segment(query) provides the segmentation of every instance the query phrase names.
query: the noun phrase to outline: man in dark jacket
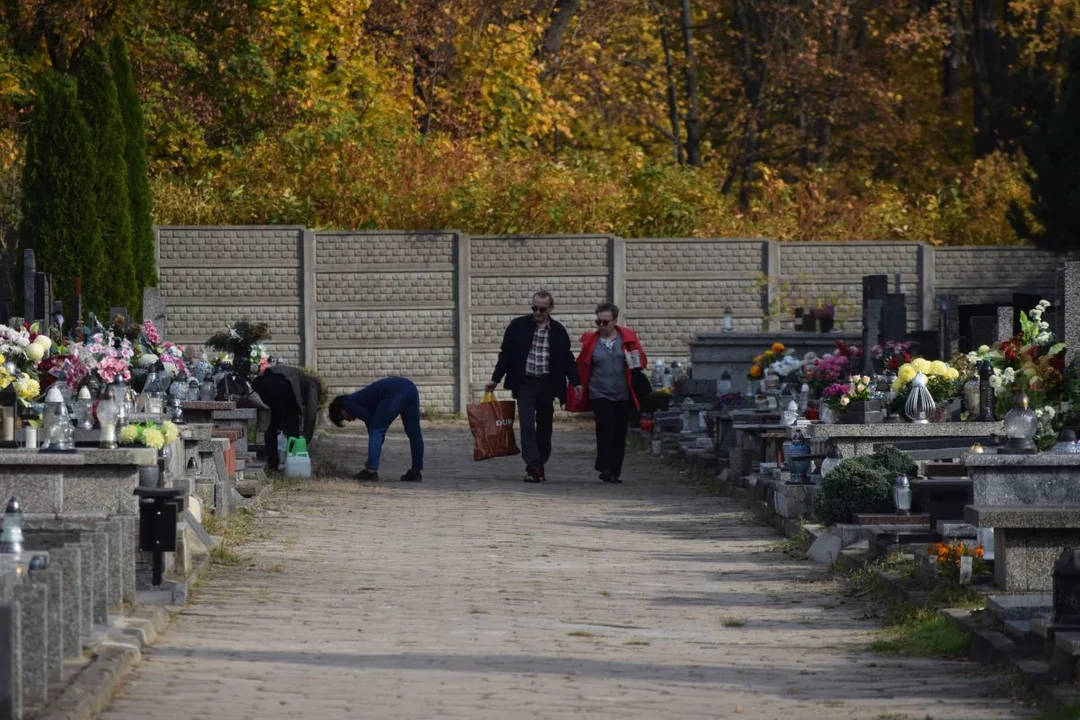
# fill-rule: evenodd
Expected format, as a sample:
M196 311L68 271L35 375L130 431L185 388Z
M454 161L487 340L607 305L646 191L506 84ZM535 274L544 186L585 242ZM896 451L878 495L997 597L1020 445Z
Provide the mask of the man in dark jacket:
M580 379L566 328L551 317L554 304L553 296L548 291L539 291L532 297L532 314L515 318L506 329L492 379L484 386L491 392L505 376L505 388L511 391L518 404L522 457L526 464L526 482L542 482L546 479L544 467L550 457L555 398L565 405L568 380L576 392L581 393Z
M368 426L368 459L363 470L354 477L360 481L379 481L378 471L383 443L387 429L399 415L410 442L412 466L400 480L417 482L422 480L424 445L421 429L421 409L418 389L412 381L402 377L389 377L377 381L349 395L338 395L329 406L329 418L337 427L343 427L344 423L359 419Z
M308 444L312 442L319 405L320 388L318 382L298 368L285 365L272 365L252 382L252 388L270 411L270 422L264 436L267 469L279 469L284 458L279 457L277 439L279 431L290 437L300 437L302 433Z

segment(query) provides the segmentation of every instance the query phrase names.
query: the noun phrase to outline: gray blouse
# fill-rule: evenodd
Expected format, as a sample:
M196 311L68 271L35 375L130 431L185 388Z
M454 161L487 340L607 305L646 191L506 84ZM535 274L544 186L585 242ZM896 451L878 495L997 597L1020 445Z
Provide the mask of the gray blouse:
M589 399L606 399L612 401L625 401L630 399L626 375L626 363L622 348L622 337L617 335L610 341L598 338L592 357L592 372L589 383Z

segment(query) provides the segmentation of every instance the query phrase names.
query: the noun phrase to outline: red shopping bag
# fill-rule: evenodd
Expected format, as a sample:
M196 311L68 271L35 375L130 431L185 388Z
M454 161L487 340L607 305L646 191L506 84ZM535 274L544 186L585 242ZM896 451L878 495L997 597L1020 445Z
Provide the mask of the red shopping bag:
M565 411L572 413L582 413L591 411L591 406L587 396L583 393L580 397L576 392L574 386L568 384L567 391L567 396L565 404Z
M520 455L514 432L514 423L516 408L514 401L497 401L493 393L485 392L481 403L467 405L467 412L470 428L475 441L474 460L481 461L494 458Z

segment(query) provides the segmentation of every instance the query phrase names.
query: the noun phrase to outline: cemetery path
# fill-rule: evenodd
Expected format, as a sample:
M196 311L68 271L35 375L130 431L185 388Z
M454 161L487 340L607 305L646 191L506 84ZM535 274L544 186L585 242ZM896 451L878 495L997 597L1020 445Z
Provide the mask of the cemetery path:
M623 486L602 484L591 471L592 438L584 431L558 431L547 484L523 484L519 459L473 463L467 428L427 428L428 468L422 485L397 482L408 456L404 435L390 434L379 486L323 481L276 495L256 520L256 540L240 549L250 560L241 567L219 567L145 658L103 717L109 720L156 718L455 718L503 720L582 717L592 720L639 718L771 718L786 720L903 718L976 719L1026 717L1027 711L1010 700L1002 679L972 663L881 657L865 651L877 627L859 600L845 599L826 569L776 552L777 536L729 499L701 494L664 465L632 454ZM320 440L324 468L345 477L361 468L364 445L356 433L339 433Z

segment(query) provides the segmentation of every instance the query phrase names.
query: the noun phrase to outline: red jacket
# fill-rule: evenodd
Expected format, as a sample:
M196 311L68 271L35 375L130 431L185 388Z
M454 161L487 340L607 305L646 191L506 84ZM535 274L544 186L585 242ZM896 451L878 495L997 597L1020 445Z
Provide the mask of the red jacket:
M572 391L568 393L566 410L570 412L586 412L590 410L589 397L589 382L591 377L592 363L592 356L599 338L599 331L588 331L581 336L582 349L577 358L577 366L583 390L582 398L578 399ZM617 326L617 330L622 340L622 347L624 352L637 351L640 355L641 369L648 368L648 362L642 346L636 333L629 328ZM636 408L640 411L640 401L634 391L632 377L633 368L626 368L627 382L630 397Z

